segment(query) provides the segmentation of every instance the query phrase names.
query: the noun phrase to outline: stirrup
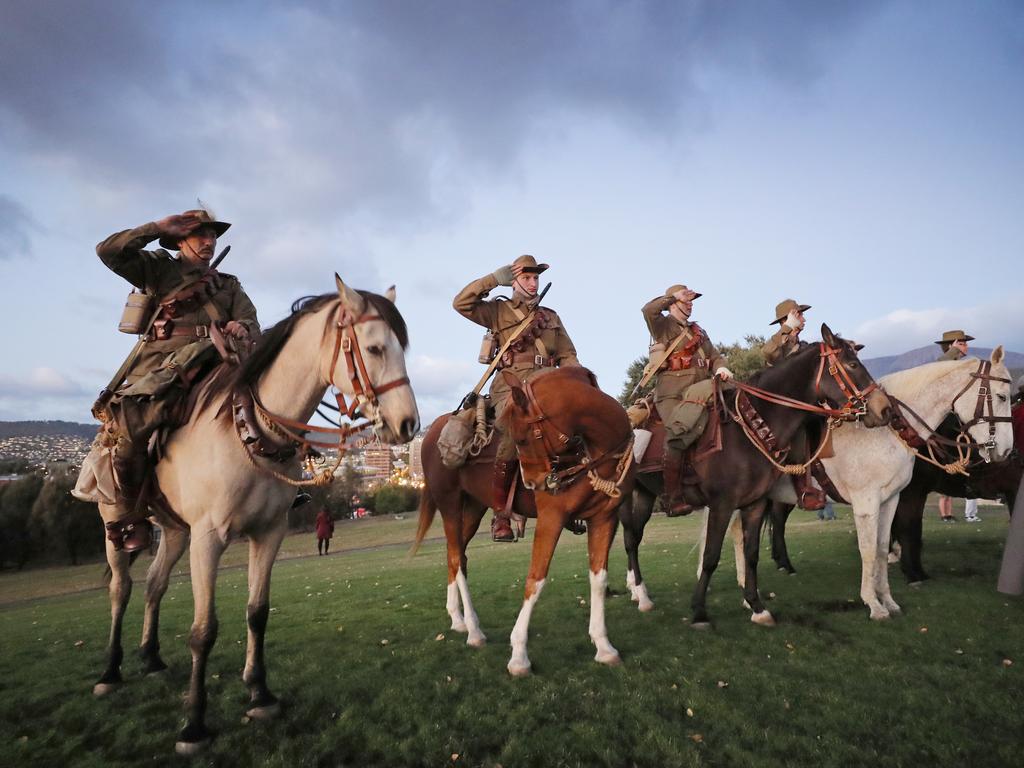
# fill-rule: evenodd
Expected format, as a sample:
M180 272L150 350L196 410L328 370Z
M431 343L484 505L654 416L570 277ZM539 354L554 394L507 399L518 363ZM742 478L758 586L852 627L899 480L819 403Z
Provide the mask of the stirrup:
M571 518L565 523L564 528L575 535L581 535L587 533L587 526L585 521L573 518Z

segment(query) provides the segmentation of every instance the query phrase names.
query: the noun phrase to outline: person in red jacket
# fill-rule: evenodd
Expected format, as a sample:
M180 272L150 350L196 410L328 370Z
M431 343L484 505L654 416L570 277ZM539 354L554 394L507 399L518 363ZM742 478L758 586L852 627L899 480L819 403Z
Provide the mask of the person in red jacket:
M334 529L334 522L327 508L322 507L316 518L316 532L318 548L318 555L323 555L328 553L330 542Z

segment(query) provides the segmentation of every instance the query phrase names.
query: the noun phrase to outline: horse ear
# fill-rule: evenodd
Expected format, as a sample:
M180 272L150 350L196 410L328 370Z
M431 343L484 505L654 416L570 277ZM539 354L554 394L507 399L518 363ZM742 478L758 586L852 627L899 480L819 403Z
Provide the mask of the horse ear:
M999 345L992 351L991 358L990 357L992 365L997 365L1001 364L1004 360L1005 357L1003 345Z
M396 288L393 284L385 291L384 296L392 303L396 303Z
M523 388L520 379L514 374L507 370L502 370L501 374L505 381L509 386L511 390L511 394L514 404L522 410L528 410L529 404L529 400Z
M365 301L359 293L346 285L337 273L335 273L336 284L342 306L348 309L357 316L363 314L365 306Z
M831 347L837 347L838 345L834 334L826 323L823 322L821 326L821 332L823 341Z

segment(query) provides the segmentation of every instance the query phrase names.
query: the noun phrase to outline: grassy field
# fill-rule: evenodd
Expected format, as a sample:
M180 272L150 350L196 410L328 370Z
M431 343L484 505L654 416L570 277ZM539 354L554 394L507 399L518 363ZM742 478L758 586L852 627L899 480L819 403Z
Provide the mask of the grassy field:
M470 573L477 607L490 643L477 651L448 629L442 547L434 541L410 562L394 543L410 540L412 519L340 525L331 557L295 558L313 549L311 536L291 538L275 571L267 649L271 688L285 702L281 719L269 724L243 722L246 693L239 676L244 659L245 570L228 567L219 581L220 636L211 661L209 723L219 735L201 765L336 766L514 766L1019 765L1023 747L1024 605L993 590L1006 528L1003 512L982 509L982 525L926 523L926 564L934 580L913 590L893 571L894 593L906 615L885 623L869 622L857 596L860 574L850 510L839 507L840 520L826 524L797 512L789 524L790 551L799 574L785 577L762 560L762 590L780 624L772 630L751 625L734 580L731 553L725 555L708 600L715 630L697 633L686 626L696 560L697 519L653 519L641 554L656 611L640 615L623 589L625 559L618 540L612 553L613 596L608 603L608 629L625 662L613 670L593 663L587 628L589 594L584 539L565 535L531 626L532 677L514 681L505 673L509 633L519 606L529 547L480 542L471 548ZM125 664L126 685L107 699L93 700L90 687L102 668L109 607L103 591L39 597L96 583L96 566L71 578L58 568L0 581L0 766L179 765L173 751L190 661L186 646L192 600L187 578L174 580L165 600L162 640L170 672L144 679L133 656ZM136 563L136 596L126 622L126 648L137 643L141 627L142 563ZM227 558L240 563L245 549L236 545Z

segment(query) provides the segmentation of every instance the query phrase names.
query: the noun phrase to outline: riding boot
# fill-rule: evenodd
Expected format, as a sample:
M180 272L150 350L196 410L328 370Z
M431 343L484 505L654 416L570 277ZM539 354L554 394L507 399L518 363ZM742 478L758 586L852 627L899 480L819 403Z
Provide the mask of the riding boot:
M667 517L683 516L692 512L693 508L685 499L683 495L683 453L677 449L667 448L665 453L663 474L664 490L662 498L662 505Z
M511 527L508 511L508 497L516 477L517 459L504 461L500 460L495 462L493 481L493 495L492 506L494 513L491 525L492 540L496 542L515 542L515 535Z
M826 495L823 489L814 484L811 479L811 473L809 469L803 475L792 475L793 484L797 494L798 504L802 509L813 511L821 510L825 507L826 499Z
M116 456L114 460L114 469L117 482L117 508L124 513L118 520L105 524L107 537L113 544L115 550L128 552L148 548L152 539L152 526L146 515L146 507L142 499L149 470L148 461L145 456L130 455L126 456Z

